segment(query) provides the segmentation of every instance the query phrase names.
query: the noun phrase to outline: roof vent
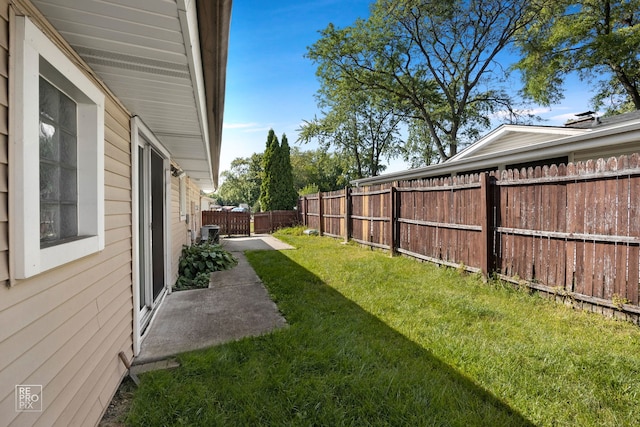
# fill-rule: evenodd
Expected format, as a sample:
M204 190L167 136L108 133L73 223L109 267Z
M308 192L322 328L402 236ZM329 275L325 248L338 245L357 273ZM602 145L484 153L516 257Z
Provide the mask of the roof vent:
M575 114L576 119L569 120L565 123L564 127L579 128L586 128L597 125L599 122L599 118L597 117L595 112L591 111L584 112Z

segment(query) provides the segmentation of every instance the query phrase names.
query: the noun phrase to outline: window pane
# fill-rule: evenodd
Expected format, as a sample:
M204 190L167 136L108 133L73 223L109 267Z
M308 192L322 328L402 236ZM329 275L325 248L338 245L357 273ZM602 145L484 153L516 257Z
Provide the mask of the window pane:
M41 201L55 201L60 200L60 170L57 165L48 163L40 162L40 197Z
M54 126L42 120L40 122L39 142L40 146L40 157L56 161L58 160L59 142L59 135Z
M76 170L67 168L61 168L60 191L60 200L67 202L77 202L77 189Z
M76 143L77 139L75 135L72 135L63 130L60 135L61 142L60 145L60 159L61 163L71 166L76 167L77 165L77 154Z
M53 241L59 239L59 210L59 206L57 205L47 204L41 203L40 208L40 238L41 242Z
M62 128L70 132L75 135L77 127L76 124L76 104L68 97L60 92L60 103L59 122Z
M45 118L54 121L58 121L60 107L60 103L59 101L61 92L43 78L40 78L39 83L40 115Z
M78 235L77 224L77 208L75 204L62 204L60 207L61 218L60 229L60 238L74 237Z
M40 120L39 124L40 142L40 212L41 244L50 245L56 244L58 240L78 236L78 206L77 145L77 106L75 102L41 77L39 86L40 92Z

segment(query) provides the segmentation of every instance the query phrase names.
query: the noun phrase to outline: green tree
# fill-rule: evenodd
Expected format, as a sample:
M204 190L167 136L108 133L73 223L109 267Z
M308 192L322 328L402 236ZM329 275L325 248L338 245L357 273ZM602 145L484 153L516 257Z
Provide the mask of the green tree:
M263 211L280 210L290 210L295 206L297 198L297 194L293 186L293 180L291 163L290 158L290 150L286 136L283 133L282 144L279 143L272 128L268 134L266 149L263 158L263 167L262 182L260 194L260 206Z
M219 199L230 205L238 205L242 203L248 204L255 212L259 207L258 202L262 179L262 154L254 153L251 157L245 158L236 158L232 162L229 170L222 172L223 181L216 194Z
M348 161L345 157L333 152L327 152L321 149L302 151L297 147L292 147L289 159L292 174L292 184L295 194L300 194L301 189L306 188L305 193L323 191L331 191L341 189L347 185L351 178L349 171ZM241 203L248 203L254 212L261 210L259 201L263 174L263 153L255 153L248 158L237 158L232 161L230 169L222 172L223 181L218 190L215 194L209 195L223 205L237 205ZM294 206L298 197L290 194L292 206ZM282 146L288 146L288 142L284 144L284 137Z
M331 25L321 32L321 39L308 49L307 56L318 65L317 73L323 86L331 86L342 80L349 82L349 87L375 94L376 99L386 99L402 112L407 121L423 126L430 138L421 140L432 144L440 159L444 160L456 154L459 145L475 140L481 131L489 127L491 114L504 109L515 112L514 101L502 85L507 79L506 71L498 61L498 57L512 41L514 35L532 19L539 5L529 0L440 0L427 2L419 0L379 0L373 5L371 16L343 29L338 29Z
M279 143L274 131L271 128L268 133L265 151L263 155L263 168L262 179L259 198L261 210L266 211L274 210L275 196L277 190L278 168L280 159L279 158Z
M348 78L340 81L324 81L324 89L318 97L320 106L328 110L323 117L304 122L299 131L299 140L306 143L315 140L326 150L333 149L351 158L356 178L379 175L385 168L381 160L396 157L400 148L399 126L401 119L396 113L393 106L369 92L359 91L348 84ZM328 86L334 84L333 88Z
M309 184L299 189L298 192L299 196L303 196L311 194L315 194L321 191L317 185L315 184Z
M294 187L298 193L304 188L316 188L322 192L332 191L344 188L348 183L352 179L353 175L350 170L350 163L348 157L339 153L329 152L321 148L314 150L301 151L298 147L293 147L291 154L291 160L294 182Z
M322 117L305 121L299 130L299 141L307 143L315 139L325 151L332 149L343 156L350 158L354 178L379 175L385 168L382 160L394 158L399 154L402 143L399 132L399 126L402 119L395 104L381 91L372 89L364 91L362 83L337 67L329 72L323 72L322 60L316 55L311 47L307 56L319 65L317 73L321 86L316 95L317 103L323 113Z
M577 72L580 78L591 83L597 94L592 100L595 108L605 107L609 112L621 112L640 108L640 0L613 1L609 0L585 0L580 2L560 0L548 4L535 16L535 20L521 31L518 43L523 58L515 65L522 72L525 94L540 104L548 105L559 102L563 97L563 84L567 75L572 72Z
M280 160L280 177L279 196L278 209L289 210L296 206L298 197L297 192L294 186L292 167L290 156L290 148L287 137L283 133L279 152Z
M423 126L421 121L415 120L410 120L408 127L408 137L406 142L401 149L401 153L404 160L412 168L417 168L426 166L432 164L437 163L440 158L437 151L432 142L430 132Z

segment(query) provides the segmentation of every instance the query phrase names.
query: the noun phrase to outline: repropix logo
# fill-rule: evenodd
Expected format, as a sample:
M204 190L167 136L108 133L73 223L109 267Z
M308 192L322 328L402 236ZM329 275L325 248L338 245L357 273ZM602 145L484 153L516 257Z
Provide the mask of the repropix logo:
M42 385L15 385L15 399L16 411L21 412L42 412Z

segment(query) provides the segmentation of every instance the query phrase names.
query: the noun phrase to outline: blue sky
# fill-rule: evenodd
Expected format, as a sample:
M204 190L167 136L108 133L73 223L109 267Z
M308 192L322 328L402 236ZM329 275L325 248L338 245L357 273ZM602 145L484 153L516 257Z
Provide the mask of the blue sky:
M342 28L351 24L359 17L366 18L369 13L370 0L319 0L311 1L289 0L268 1L262 0L238 0L233 2L229 47L224 118L220 167L221 171L228 170L232 160L238 157L248 157L254 153L264 151L268 130L273 127L279 138L285 132L291 146L298 138L296 130L304 120L309 120L320 114L314 96L319 86L315 74L315 67L312 62L304 57L308 47L318 40L320 31L330 23ZM561 125L574 114L588 109L590 95L585 85L574 80L567 83L564 103L550 108L535 111L547 121L539 123L545 125ZM402 160L395 160L389 165L388 172L407 169ZM302 145L301 149L317 148L311 145Z

